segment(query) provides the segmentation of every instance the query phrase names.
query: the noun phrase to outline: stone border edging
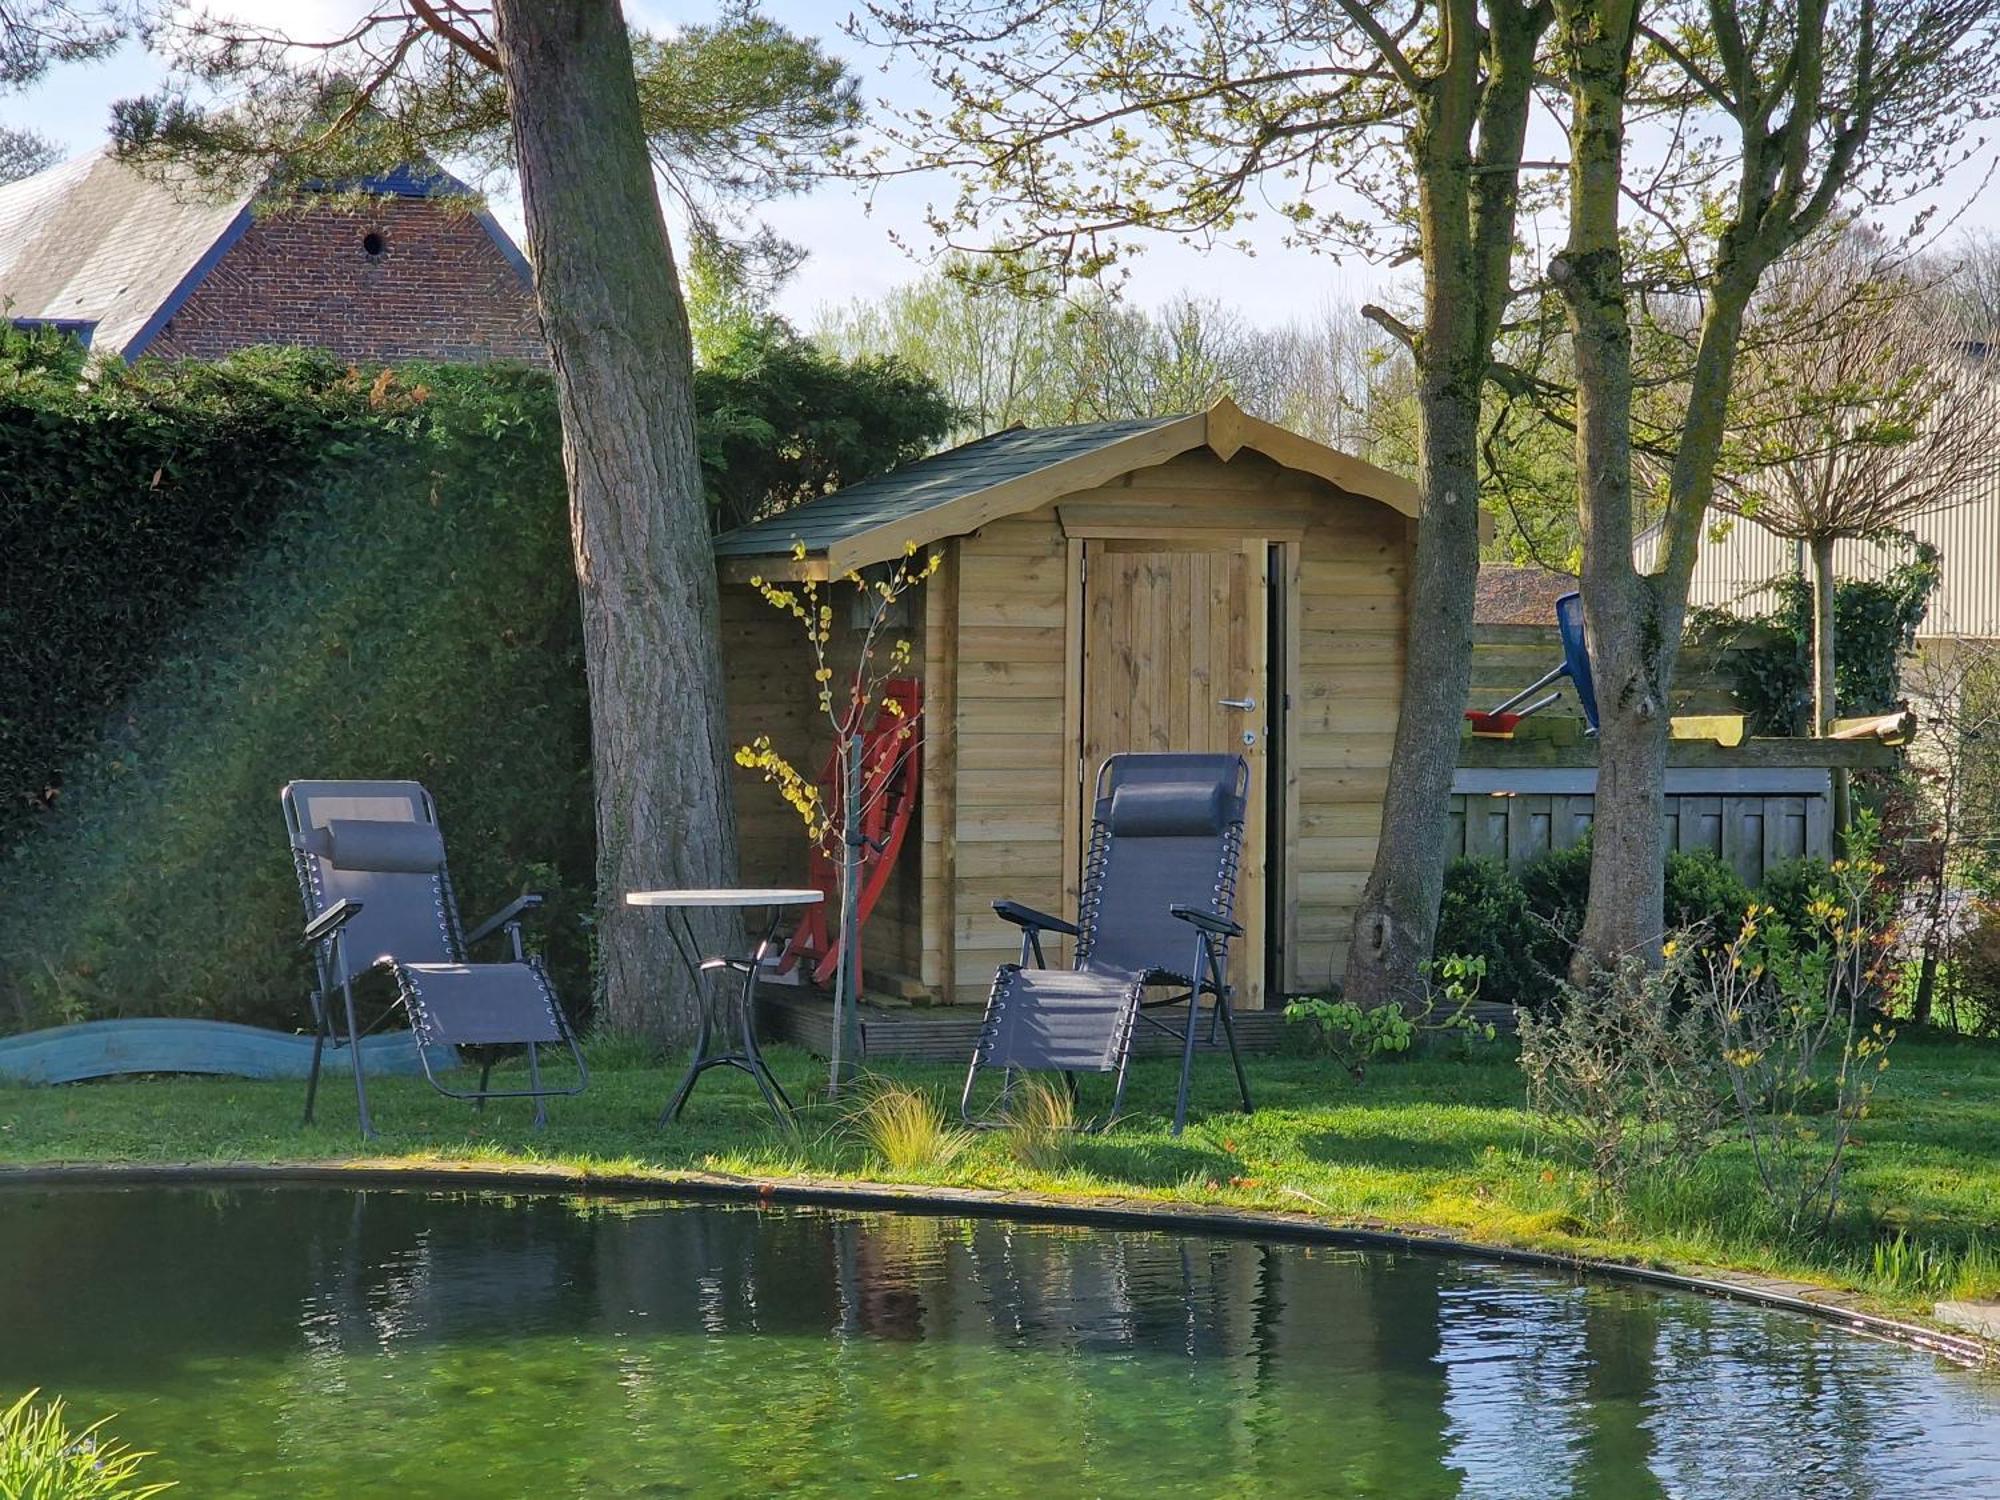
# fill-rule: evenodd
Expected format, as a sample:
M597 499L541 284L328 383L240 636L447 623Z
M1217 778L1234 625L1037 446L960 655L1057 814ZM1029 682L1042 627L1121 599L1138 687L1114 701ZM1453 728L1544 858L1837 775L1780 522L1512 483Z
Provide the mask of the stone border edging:
M1865 1336L1919 1348L1970 1367L2000 1367L2000 1346L1976 1337L1866 1311L1848 1293L1804 1283L1716 1269L1697 1276L1631 1263L1469 1241L1438 1231L1368 1222L1339 1224L1302 1213L1175 1204L1163 1201L1096 1196L1063 1197L988 1189L865 1183L813 1178L752 1178L701 1172L594 1172L553 1165L411 1164L363 1161L348 1163L54 1163L36 1166L0 1166L0 1187L315 1183L410 1188L589 1193L610 1196L804 1206L1017 1219L1025 1222L1158 1230L1381 1250L1398 1250L1500 1262L1665 1287L1807 1316Z

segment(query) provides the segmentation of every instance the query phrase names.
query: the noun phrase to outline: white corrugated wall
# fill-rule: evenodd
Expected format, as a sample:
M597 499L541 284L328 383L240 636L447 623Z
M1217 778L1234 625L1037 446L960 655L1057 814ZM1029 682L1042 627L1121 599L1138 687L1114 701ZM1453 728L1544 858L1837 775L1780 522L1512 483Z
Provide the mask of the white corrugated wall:
M1944 575L1919 634L1920 638L2000 638L2000 481L1969 503L1915 518L1908 529L1940 550ZM1691 603L1757 613L1767 611L1775 603L1766 585L1772 578L1801 568L1799 545L1775 536L1753 521L1711 514L1711 526L1727 526L1727 533L1718 541L1705 534L1691 585ZM1908 547L1845 541L1835 547L1835 568L1841 577L1877 577L1909 557ZM1641 568L1652 568L1658 540L1657 531L1649 527L1635 548Z

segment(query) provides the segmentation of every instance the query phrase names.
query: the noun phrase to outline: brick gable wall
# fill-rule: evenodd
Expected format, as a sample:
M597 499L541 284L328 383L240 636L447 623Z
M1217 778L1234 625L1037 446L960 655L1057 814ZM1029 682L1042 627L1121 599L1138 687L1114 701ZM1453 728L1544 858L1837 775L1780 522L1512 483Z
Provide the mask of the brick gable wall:
M170 357L212 359L255 344L291 344L328 349L340 358L361 362L415 359L546 361L528 286L475 215L433 200L392 197L356 210L324 204L262 211L156 337L148 352ZM363 242L371 234L379 237L379 250L372 254Z

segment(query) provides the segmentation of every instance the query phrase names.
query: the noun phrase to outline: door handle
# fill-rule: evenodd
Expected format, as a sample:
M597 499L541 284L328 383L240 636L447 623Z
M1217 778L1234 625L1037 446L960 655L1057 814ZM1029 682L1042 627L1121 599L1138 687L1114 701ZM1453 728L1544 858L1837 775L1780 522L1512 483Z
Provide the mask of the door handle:
M1218 705L1246 712L1253 712L1257 706L1255 697L1245 697L1243 698L1222 698L1217 700Z

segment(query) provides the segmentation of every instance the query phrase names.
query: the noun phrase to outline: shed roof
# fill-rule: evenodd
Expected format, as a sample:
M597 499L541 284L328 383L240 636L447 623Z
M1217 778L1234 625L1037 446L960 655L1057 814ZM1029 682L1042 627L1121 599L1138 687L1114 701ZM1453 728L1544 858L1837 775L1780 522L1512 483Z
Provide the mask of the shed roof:
M1246 447L1413 517L1419 512L1416 486L1397 475L1244 413L1225 397L1207 411L1189 415L1003 431L909 464L725 534L714 543L721 560L787 557L802 544L815 565L837 573L903 554L907 546L968 533L1000 517L1031 510L1051 500L1204 447L1227 460Z

